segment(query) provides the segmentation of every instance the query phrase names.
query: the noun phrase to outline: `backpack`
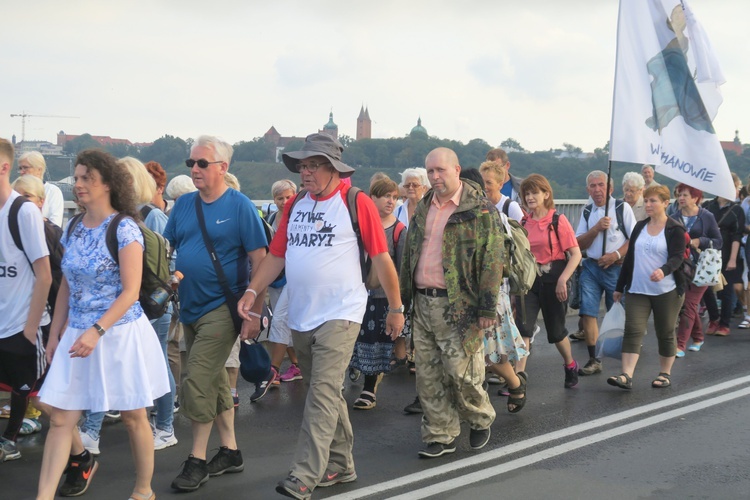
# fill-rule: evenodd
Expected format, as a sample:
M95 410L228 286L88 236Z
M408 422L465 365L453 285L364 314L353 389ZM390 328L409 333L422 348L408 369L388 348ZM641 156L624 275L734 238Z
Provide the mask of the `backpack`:
M503 276L509 280L510 294L523 296L527 294L540 274L535 257L531 251L526 229L517 221L504 214L499 214L506 235L504 242L509 264L503 267Z
M354 232L357 239L359 249L360 265L363 282L368 290L380 288L380 284L375 271L372 267L372 261L367 254L362 239L358 218L356 203L356 197L361 193L363 193L361 189L351 185L344 200L347 207ZM307 194L307 190L302 189L298 192L293 201L289 211L290 215L297 202ZM398 240L396 233L397 227L394 231L394 241ZM401 230L398 235L400 238Z
M626 202L622 199L615 199L615 208L616 220L620 230L623 234L628 241L630 238L625 226L624 221L624 204ZM593 204L589 204L584 207L583 212L583 216L586 222L588 227L589 218L593 209Z
M139 295L139 302L145 314L149 320L157 319L164 315L174 294L173 288L168 284L170 279L169 262L169 244L164 237L148 228L141 222L136 222L144 239L143 265ZM106 245L113 260L119 267L119 247L117 237L117 228L120 222L127 216L118 212L108 226L106 232ZM78 214L70 221L66 233L66 238L69 238L71 233L77 224L81 221L83 214Z
M509 209L512 200L508 197L505 201L502 208L502 212L504 215L509 217Z
M61 261L63 256L64 251L60 241L62 234L62 229L49 221L45 220L44 225L45 240L49 251L49 256L52 279L47 302L50 310L50 314L54 314L55 303L62 279ZM9 210L9 228L13 241L17 248L23 252L33 271L33 264L26 253L22 243L18 221L18 216L22 204L28 201L26 198L21 196L14 200Z

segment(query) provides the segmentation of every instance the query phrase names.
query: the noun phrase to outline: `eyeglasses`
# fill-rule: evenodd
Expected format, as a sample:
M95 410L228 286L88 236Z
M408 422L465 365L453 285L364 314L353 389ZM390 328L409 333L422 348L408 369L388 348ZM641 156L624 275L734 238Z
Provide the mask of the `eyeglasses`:
M19 172L23 173L25 172L34 170L34 167L29 165L20 165L18 168Z
M216 161L210 162L205 159L193 160L195 159L186 159L185 163L187 167L192 169L196 163L200 169L205 169L212 164L223 163L223 161Z
M407 183L409 184L404 184L403 187L407 189L413 188L416 189L422 186L418 183Z
M301 173L303 169L305 169L310 173L314 173L322 166L326 165L330 165L330 163L320 163L312 162L308 164L304 164L298 163L297 166L297 170Z

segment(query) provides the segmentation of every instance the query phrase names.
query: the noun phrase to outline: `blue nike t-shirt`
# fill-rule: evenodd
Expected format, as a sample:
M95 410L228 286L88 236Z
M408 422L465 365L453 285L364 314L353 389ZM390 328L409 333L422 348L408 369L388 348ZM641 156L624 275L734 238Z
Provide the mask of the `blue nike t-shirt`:
M195 192L180 196L175 204L164 232L164 236L176 250L177 255L175 269L183 273L184 277L179 285L180 303L180 322L191 324L227 301L204 243L195 208L195 200L199 193ZM249 279L249 264L247 253L268 245L262 223L253 203L243 194L233 189L228 189L221 197L212 203L206 203L201 200L206 227L232 291L239 292L247 286Z

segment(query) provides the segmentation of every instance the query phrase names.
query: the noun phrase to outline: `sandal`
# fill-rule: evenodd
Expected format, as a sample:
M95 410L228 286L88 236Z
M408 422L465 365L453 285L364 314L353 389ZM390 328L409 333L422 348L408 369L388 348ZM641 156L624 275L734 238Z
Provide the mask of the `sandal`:
M353 404L353 409L368 410L375 408L376 404L376 396L374 393L367 391L362 391L360 395Z
M404 358L400 358L393 356L395 357L392 357L389 363L391 371L406 365L408 360L407 356L402 357Z
M507 408L510 413L517 413L521 411L525 405L527 400L526 396L527 382L525 376L520 375L524 372L520 372L518 375L520 385L514 389L508 388L509 393L507 403ZM524 396L522 397L513 397L515 396ZM510 407L514 405L514 409Z
M621 373L620 375L610 377L606 380L608 384L614 386L624 389L628 390L632 389L632 378L625 373Z
M670 374L661 372L657 377L651 384L653 388L666 388L671 386Z

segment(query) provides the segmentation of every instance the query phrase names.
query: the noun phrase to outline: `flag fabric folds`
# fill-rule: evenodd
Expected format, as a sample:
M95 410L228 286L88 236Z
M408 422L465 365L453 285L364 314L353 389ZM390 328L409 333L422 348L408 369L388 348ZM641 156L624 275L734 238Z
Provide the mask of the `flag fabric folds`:
M711 194L734 200L736 195L728 165L712 123L722 99L719 87L725 80L707 36L685 0L621 0L619 8L617 54L610 147L610 160L654 165L655 170L661 174Z

